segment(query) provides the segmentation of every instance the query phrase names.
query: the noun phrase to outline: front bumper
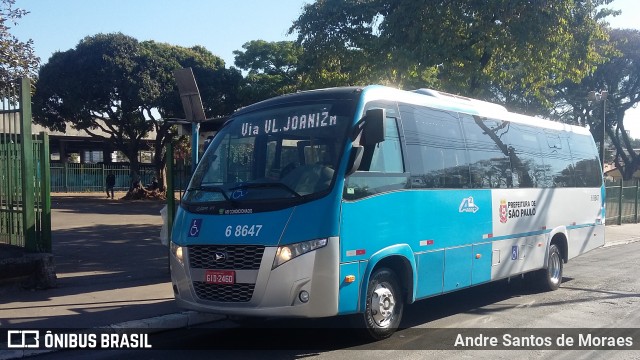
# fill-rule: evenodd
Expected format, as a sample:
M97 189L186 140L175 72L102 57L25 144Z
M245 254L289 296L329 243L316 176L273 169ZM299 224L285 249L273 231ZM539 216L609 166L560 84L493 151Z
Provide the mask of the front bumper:
M328 240L327 246L310 252L293 259L272 270L272 266L277 247L266 247L258 270L236 270L236 288L227 288L226 291L235 292L253 288L252 294L248 294L249 301L233 301L235 294L231 294L228 301L212 301L199 298L193 284L202 281L206 270L218 270L191 268L189 264L189 255L187 250L184 266L171 254L171 276L177 304L183 308L203 312L241 316L323 317L338 315L339 273L339 238L333 237ZM308 302L302 302L299 297L301 290L310 293Z

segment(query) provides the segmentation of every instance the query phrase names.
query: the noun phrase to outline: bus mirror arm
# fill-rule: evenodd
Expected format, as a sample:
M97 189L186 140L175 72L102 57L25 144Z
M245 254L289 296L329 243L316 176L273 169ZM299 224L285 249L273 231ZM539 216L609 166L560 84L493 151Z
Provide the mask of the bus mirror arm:
M362 159L363 153L363 147L361 146L353 146L350 153L347 171L345 175L346 178L355 172L356 172L360 165Z

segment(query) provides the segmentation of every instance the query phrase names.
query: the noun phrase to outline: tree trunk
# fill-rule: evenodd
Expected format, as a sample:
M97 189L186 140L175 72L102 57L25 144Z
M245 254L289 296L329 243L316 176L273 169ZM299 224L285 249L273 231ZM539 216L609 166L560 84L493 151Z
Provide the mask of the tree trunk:
M130 172L131 182L130 186L129 191L130 192L135 188L142 186L140 176L140 165L136 155L134 156L129 158L130 162Z

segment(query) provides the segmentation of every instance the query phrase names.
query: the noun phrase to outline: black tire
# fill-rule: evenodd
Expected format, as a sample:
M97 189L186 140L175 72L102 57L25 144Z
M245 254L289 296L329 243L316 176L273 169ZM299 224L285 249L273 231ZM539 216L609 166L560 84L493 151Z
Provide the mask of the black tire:
M556 244L550 244L549 250L548 267L545 269L538 270L538 279L537 281L540 288L545 291L553 291L558 289L562 281L563 267L563 258L561 253Z
M356 319L358 328L364 328L363 334L367 337L377 340L385 339L392 335L398 327L402 317L404 305L404 300L401 288L396 275L391 269L383 268L374 272L371 276L367 287L366 308L364 314L357 314Z

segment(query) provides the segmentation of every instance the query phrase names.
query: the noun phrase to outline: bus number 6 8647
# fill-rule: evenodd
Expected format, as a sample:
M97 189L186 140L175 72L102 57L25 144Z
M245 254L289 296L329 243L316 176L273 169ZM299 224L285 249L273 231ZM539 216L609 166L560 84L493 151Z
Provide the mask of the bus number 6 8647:
M238 225L234 227L230 225L226 227L225 234L226 237L230 237L232 236L237 237L258 236L262 228L262 225L255 224L257 225Z

